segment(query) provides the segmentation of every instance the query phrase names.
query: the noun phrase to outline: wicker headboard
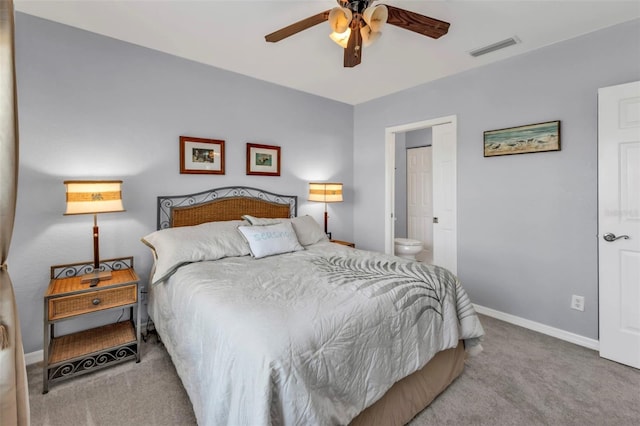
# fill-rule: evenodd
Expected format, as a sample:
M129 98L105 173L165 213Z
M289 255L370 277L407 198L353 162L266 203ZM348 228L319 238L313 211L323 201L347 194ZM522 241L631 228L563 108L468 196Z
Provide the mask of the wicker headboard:
M241 219L241 215L249 215L257 217L280 218L295 217L297 213L297 196L277 194L250 187L237 186L213 189L193 194L170 196L158 196L157 229L163 229L172 227L196 225L207 222L233 220Z

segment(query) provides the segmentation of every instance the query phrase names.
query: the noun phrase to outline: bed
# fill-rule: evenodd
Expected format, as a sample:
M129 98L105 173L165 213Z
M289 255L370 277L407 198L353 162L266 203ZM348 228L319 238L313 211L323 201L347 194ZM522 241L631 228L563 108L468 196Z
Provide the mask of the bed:
M189 396L199 425L303 425L405 425L463 372L465 356L479 352L483 329L467 296L456 277L444 269L378 253L359 250L329 242L319 225L310 216L297 216L297 198L248 187L227 187L187 195L158 197L158 230L141 240L151 248L155 260L149 287L149 315L168 352Z

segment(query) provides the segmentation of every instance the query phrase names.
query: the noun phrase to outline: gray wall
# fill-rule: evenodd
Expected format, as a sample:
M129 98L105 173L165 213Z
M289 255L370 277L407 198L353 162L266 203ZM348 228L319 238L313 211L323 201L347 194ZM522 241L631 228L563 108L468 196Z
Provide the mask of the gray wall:
M640 79L640 24L637 20L353 107L18 13L16 32L21 149L17 219L8 263L15 286L26 352L42 349L42 297L48 283L49 265L91 259L91 216L64 216L64 179L87 178L122 178L126 213L99 215L102 258L132 255L145 284L152 256L138 239L155 229L155 196L197 191L220 186L242 184L300 196L300 214L309 213L322 222L323 205L305 202L308 180L339 180L345 183L345 203L330 204L330 226L335 237L356 242L360 248L384 250L384 201L379 189L384 187L384 127L458 114L458 189L459 275L475 303L597 339L597 244L596 240L597 88ZM555 119L562 119L562 151L491 158L482 157L482 131ZM178 174L178 138L181 134L226 140L226 176ZM281 145L283 154L282 177L245 176L245 142ZM568 309L572 293L586 296L585 313Z
M353 159L353 107L214 68L23 14L17 13L16 38L20 132L20 161L17 216L8 264L14 281L26 353L42 349L43 294L48 284L50 265L88 260L92 258L91 215L63 216L65 205L64 179L103 178L122 179L125 213L99 215L101 258L134 255L138 272L146 284L152 255L139 239L156 228L156 196L203 191L209 188L232 185L246 185L299 196L299 214L311 214L322 224L323 204L306 202L308 180L342 181L345 185L345 202L330 205L330 226L336 238L352 241ZM179 135L226 140L226 175L179 175ZM282 177L245 176L245 151L247 142L278 145L282 147ZM99 322L119 316L119 312L79 322ZM68 329L78 328L67 323Z
M384 143L385 127L454 115L458 116L458 275L475 303L594 339L598 337L597 274L597 88L640 80L640 20L635 20L513 58L358 105L355 109L354 186L357 190L355 209L355 239L361 248L384 250L384 198L380 190L384 187ZM484 158L482 149L483 131L550 120L562 120L562 151ZM585 312L570 310L571 294L585 295Z
M413 148L428 146L432 145L432 132L430 128L406 132L396 133L395 166L395 211L396 217L394 229L395 237L402 238L407 238L408 234L407 213L407 181L406 177L407 169L407 150Z

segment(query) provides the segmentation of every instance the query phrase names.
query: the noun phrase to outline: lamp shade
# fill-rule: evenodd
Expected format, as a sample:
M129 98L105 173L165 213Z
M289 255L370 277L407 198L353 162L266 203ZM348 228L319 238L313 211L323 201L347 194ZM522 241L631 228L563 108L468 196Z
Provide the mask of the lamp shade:
M65 181L66 193L66 210L65 215L82 214L92 214L124 211L121 194L121 187L122 181L118 180L111 180L107 181Z
M364 46L367 47L371 45L378 39L379 39L382 33L380 32L375 32L371 30L371 29L367 24L360 29L362 41Z
M343 48L347 48L348 42L351 34L351 30L352 29L348 28L345 32L341 33L334 32L329 35L331 36L329 36L332 40Z
M353 14L351 10L343 7L336 7L331 9L328 16L328 21L330 25L333 32L338 33L344 33L348 29L353 18Z
M336 202L343 202L343 196L342 194L343 190L343 183L315 183L311 182L313 183L309 183L309 196L308 200L313 201L329 203Z
M376 6L371 6L365 9L362 16L365 21L373 32L380 32L382 28L387 21L388 17L388 8L384 5L380 5Z

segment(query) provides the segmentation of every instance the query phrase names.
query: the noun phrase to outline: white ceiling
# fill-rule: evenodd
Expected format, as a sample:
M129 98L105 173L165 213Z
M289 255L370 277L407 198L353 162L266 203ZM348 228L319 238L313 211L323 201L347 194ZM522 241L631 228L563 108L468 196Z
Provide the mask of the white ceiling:
M597 1L558 0L536 1L513 0L493 1L476 0L422 1L382 0L388 4L452 23L449 32L437 41L391 25L383 27L383 36L374 45L364 48L362 63L354 68L342 68L343 50L328 38L330 30L326 22L274 44L264 42L265 35L292 23L336 6L336 0L243 1L194 0L14 0L16 10L242 74L350 104L356 104L492 62L500 60L619 23L640 17L640 0L628 1L601 0ZM522 43L478 58L471 57L467 52L516 35Z

